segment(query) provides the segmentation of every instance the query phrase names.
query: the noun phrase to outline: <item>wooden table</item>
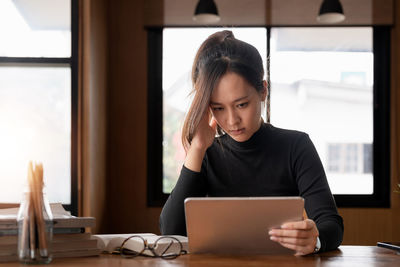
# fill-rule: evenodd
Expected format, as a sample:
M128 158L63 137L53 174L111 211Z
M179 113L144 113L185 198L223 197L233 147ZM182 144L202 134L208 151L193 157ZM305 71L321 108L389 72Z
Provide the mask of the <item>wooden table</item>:
M154 266L165 267L183 266L198 267L227 267L260 266L276 266L280 267L287 266L294 266L298 267L307 266L348 266L352 267L387 266L400 266L400 256L393 251L387 249L371 246L342 246L335 251L302 257L298 257L290 255L241 255L243 256L235 255L192 255L184 255L172 260L165 260L157 258L139 257L132 259L126 259L116 255L102 255L98 257L74 258L54 259L52 263L44 266L73 266L120 267ZM18 263L2 263L0 266L14 267L17 266L26 266Z

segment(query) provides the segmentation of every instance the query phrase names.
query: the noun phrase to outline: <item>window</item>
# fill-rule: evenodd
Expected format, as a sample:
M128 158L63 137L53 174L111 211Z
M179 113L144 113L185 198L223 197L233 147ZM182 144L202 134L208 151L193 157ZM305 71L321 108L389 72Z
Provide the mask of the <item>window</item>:
M387 65L388 55L381 52L382 47L389 44L387 29L383 28L361 27L312 27L302 28L280 27L271 29L270 66L271 78L271 123L278 127L300 130L309 134L314 143L325 169L330 187L339 206L388 206L389 202L388 186L389 180L389 166L387 162L382 161L382 157L387 159L389 155L389 147L384 136L388 134L388 102L387 93L389 89L388 81L379 68L389 71ZM378 37L386 36L383 40Z
M327 171L332 172L339 172L341 168L340 164L341 162L341 157L340 148L341 148L339 144L329 144L328 151L328 166Z
M335 188L331 188L332 191L335 190L335 194L372 194L373 190L372 176L372 144L354 144L343 143L339 144L328 144L328 155L326 164L327 166L326 171L330 181L334 180L333 185L337 184Z
M275 126L303 131L309 134L315 145L325 169L330 187L334 194L373 194L373 173L361 174L363 163L361 155L363 143L372 144L373 140L373 80L374 76L373 31L372 27L320 28L311 27L305 28L298 27L294 28L281 27L271 29L271 80L272 84L271 105L271 121Z
M0 182L2 186L0 197L0 203L19 203L27 178L28 160L43 162L44 170L44 177L47 195L51 202L62 202L73 214L77 214L76 142L77 134L76 128L77 114L77 0L64 0L55 2L50 0L44 0L39 3L32 3L28 1L1 0L0 5L0 33L2 37L0 44L0 158L2 164L0 171Z
M258 48L263 58L270 54L271 104L271 123L278 127L301 130L308 133L316 146L338 206L377 206L384 207L389 205L389 105L388 97L389 87L389 29L384 27L336 27L300 28L275 27L266 29L257 28L260 32L248 34L252 37L256 36L264 38ZM210 33L220 29L183 28L173 29L148 29L149 51L149 73L154 74L149 81L149 133L154 135L149 140L148 194L149 205L162 205L175 183L184 159L184 153L180 143L180 130L190 99L186 98L190 91L190 69L195 52L201 43ZM191 45L176 41L181 34L195 43ZM251 38L247 39L234 32L237 37L251 43ZM257 30L246 28L238 28L244 31ZM204 31L204 35L196 34L196 31ZM192 33L195 37L188 37Z

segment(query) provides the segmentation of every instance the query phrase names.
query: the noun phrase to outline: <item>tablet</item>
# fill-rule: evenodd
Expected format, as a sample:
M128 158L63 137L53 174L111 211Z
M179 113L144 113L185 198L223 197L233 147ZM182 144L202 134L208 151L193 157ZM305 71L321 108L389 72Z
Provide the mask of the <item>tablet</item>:
M268 233L271 228L279 228L283 223L293 221L299 221L303 219L304 198L298 197L247 197L221 198L206 197L204 198L187 198L185 201L185 209L186 223L189 246L190 253L212 253L235 254L293 254L293 251L283 247L277 242L271 241Z

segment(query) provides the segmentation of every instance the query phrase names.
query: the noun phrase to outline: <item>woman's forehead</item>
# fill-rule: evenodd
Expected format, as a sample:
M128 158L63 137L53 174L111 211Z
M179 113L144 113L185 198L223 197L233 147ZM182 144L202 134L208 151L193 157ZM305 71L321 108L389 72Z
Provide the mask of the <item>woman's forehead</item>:
M223 76L220 79L213 91L211 95L211 100L210 98L212 104L220 104L228 102L234 102L242 100L244 98L250 97L256 93L256 89L252 86L241 76L235 73L228 73Z

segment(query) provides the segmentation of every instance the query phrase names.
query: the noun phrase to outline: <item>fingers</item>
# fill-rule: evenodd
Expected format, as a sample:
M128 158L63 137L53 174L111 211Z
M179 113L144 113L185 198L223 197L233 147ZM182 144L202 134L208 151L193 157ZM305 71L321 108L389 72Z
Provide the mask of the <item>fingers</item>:
M301 238L307 238L309 237L311 233L308 232L311 230L285 230L277 229L273 229L269 231L269 234L272 236L276 236L280 237L280 236L284 237Z
M316 227L315 222L309 219L305 220L296 222L289 222L282 225L280 229L271 229L269 232L270 235L275 236L295 237L296 238L306 238L312 236L318 236L318 231Z
M314 221L310 220L311 219L308 219L304 220L296 222L291 222L285 223L280 227L283 229L298 229L307 230L312 229L315 225Z
M213 115L213 113L211 109L212 108L209 108L208 113L209 122L209 126L213 129L214 132L216 132L217 126L217 122ZM211 117L211 121L210 119Z
M316 242L316 237L312 238L304 238L304 239L284 237L279 237L271 236L270 239L282 245L282 246L295 251L297 256L310 254L314 252L314 250Z
M315 247L317 237L319 236L319 233L315 223L313 220L308 219L303 221L293 222L289 222L282 225L280 229L272 229L269 231L270 239L281 244L283 246L290 249L296 251L296 255L304 255L309 254L313 252Z
M314 248L307 247L303 246L293 245L295 244L283 243L279 243L283 246L289 249L296 251L295 256L301 256L306 255L312 253Z
M294 245L301 246L306 246L309 244L311 240L308 238L297 238L285 237L281 237L271 236L270 239L277 242L282 243Z
M209 123L209 112L205 112L201 119L200 124L204 124L204 125Z
M215 132L217 128L217 122L214 117L212 117L210 122L210 126Z

